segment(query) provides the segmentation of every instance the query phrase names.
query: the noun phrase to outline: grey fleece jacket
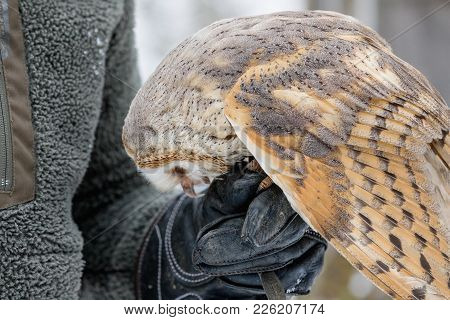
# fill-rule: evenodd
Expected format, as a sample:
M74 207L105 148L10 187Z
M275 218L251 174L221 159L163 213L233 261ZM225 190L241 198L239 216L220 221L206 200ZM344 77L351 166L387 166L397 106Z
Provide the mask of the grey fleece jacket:
M168 199L152 189L136 172L135 167L123 150L121 142L121 130L128 107L140 84L137 70L133 36L132 1L126 0L20 0L28 77L34 142L36 185L35 200L0 210L0 299L23 299L134 298L133 273L135 260L142 237L154 214Z

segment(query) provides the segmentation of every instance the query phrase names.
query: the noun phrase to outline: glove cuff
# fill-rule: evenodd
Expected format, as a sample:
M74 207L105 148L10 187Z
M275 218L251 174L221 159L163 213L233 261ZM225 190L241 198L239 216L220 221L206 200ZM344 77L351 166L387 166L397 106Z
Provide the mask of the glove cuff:
M261 289L242 286L227 279L204 274L195 269L192 263L191 256L197 231L189 227L193 225L192 216L191 199L181 195L164 207L160 211L151 222L139 252L135 276L136 299L222 299L226 298L253 299L259 299L264 297L264 293Z
M186 270L177 259L172 242L175 222L179 215L184 214L183 210L186 206L187 196L181 195L170 202L159 212L149 226L148 230L142 244L138 257L136 273L136 295L138 299L164 299L162 287L166 287L168 283L176 283L179 289L198 286L207 283L215 278L193 270ZM202 299L196 292L184 292L178 296L170 298L181 299L187 298ZM186 252L187 257L191 254ZM189 242L188 238L185 242Z
M158 275L157 273L152 273L148 271L153 261L147 258L149 251L156 251L152 248L148 248L154 244L156 244L157 259L160 260L161 250L162 243L159 228L157 225L168 208L170 203L161 208L151 221L149 225L139 249L139 252L137 258L135 272L135 295L137 299L141 300L149 296L157 297L161 295L160 290L156 285L146 285L149 284L156 284Z

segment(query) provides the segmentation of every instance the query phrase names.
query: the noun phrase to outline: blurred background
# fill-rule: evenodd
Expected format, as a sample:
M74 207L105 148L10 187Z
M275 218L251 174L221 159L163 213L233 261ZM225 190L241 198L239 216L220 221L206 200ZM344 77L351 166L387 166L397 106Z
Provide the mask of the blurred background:
M233 17L255 15L283 11L292 11L309 9L318 10L330 10L352 15L378 32L391 43L394 53L421 71L440 92L448 104L450 99L450 0L225 0L136 0L136 38L139 57L140 72L143 80L147 79L166 54L183 40L200 29L217 20ZM330 247L327 253L323 272L307 298L312 299L385 299L389 298L357 272Z

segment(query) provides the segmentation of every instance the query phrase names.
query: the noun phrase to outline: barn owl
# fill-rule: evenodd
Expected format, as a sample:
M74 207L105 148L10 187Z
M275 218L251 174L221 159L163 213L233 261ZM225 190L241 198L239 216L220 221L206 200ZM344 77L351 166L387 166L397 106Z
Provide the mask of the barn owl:
M421 73L393 54L388 43L376 33L349 16L323 11L281 13L223 20L212 24L185 40L166 57L136 95L124 124L123 139L125 148L142 172L162 188L180 184L186 192L193 193L195 185L205 183L225 172L236 162L247 156L253 156L265 172L283 191L293 208L358 270L389 295L398 299L417 299L450 298L449 266L450 162L449 107Z

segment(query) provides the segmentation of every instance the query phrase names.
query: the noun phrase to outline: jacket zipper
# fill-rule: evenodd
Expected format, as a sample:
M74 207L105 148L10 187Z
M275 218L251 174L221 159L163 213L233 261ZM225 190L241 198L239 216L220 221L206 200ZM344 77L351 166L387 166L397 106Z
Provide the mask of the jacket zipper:
M0 218L5 209L28 202L33 201L35 197L35 168L34 145L34 135L31 116L31 105L29 97L29 84L26 65L26 52L21 15L19 5L21 0L0 0Z
M0 57L0 192L11 192L13 184L13 172L12 149L12 135L11 128L9 107L6 89L2 57Z

